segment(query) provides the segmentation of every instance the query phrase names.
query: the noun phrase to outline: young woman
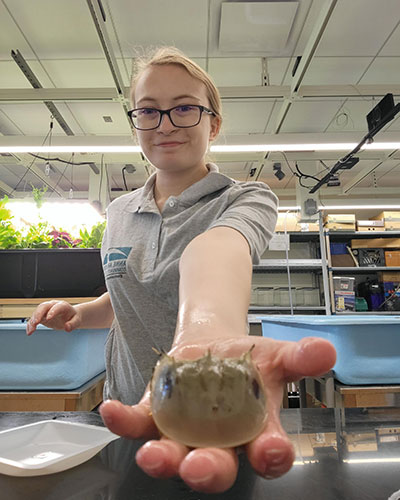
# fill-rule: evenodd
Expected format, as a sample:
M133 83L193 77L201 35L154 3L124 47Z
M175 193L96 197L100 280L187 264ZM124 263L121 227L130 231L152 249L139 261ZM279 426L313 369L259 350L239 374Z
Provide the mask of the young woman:
M194 359L209 351L219 357L239 356L255 344L252 356L262 373L268 396L268 418L264 431L246 447L247 456L256 472L266 477L278 477L289 470L294 458L293 448L278 419L283 383L325 372L334 365L335 352L331 344L322 340L308 339L297 344L256 337L248 337L247 318L253 265L267 247L275 226L277 211L277 198L264 183L237 182L219 173L215 164L205 162L209 145L218 135L221 124L221 104L218 91L207 73L176 49L163 48L140 66L132 86L133 109L130 114L143 153L156 169L143 187L112 202L107 211L107 229L103 240L102 255L108 292L93 302L72 306L64 302L45 302L38 307L27 326L27 333L32 334L39 323L68 331L78 328L111 327L106 346L107 377L101 414L106 425L117 434L134 438L156 438L158 434L149 411L149 394L146 388L157 358L151 347L166 351L180 359ZM207 448L192 450L167 438L149 440L135 455L139 466L151 476L161 478L179 475L193 489L206 492L220 492L229 488L236 478L237 460L235 450Z

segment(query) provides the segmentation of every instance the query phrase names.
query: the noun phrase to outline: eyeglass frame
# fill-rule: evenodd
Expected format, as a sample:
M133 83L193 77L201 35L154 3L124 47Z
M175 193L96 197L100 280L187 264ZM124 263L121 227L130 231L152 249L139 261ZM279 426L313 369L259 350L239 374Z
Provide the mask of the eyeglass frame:
M131 122L135 129L143 131L156 130L161 124L163 115L167 115L170 121L174 127L181 128L191 128L196 126L200 123L203 113L206 113L210 115L217 116L215 112L205 106L193 104L187 104L185 105L178 105L173 107L166 110L162 110L157 108L151 107L146 107L136 108L128 111L127 113ZM198 108L200 112L199 119L194 125L186 126L180 126L175 124L170 114L174 109L185 106L189 106ZM143 129L143 128L136 127L132 118L132 114L136 111L142 110L143 109L148 109L158 111L160 118L157 126L150 128Z

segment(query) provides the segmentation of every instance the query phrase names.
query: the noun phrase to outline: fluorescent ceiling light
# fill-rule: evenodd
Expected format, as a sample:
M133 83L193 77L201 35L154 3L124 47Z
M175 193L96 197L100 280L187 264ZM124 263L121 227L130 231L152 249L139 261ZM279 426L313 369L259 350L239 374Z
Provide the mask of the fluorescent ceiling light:
M229 152L261 152L298 151L305 151L344 150L353 149L358 144L354 143L337 143L333 144L270 144L248 145L212 145L209 151L222 153Z
M380 204L378 205L347 205L339 206L341 205L329 206L318 206L319 211L320 210L338 210L367 209L392 210L400 209L400 205L384 205Z
M378 463L396 463L400 462L400 458L394 457L396 458L368 458L362 459L364 458L356 459L347 459L342 460L346 463L351 464L357 464Z
M357 143L322 143L318 144L312 143L302 144L270 144L248 145L213 145L209 148L211 152L218 152L222 153L227 152L262 152L297 151L324 151L347 150L353 150L357 145ZM362 149L387 150L396 149L400 148L400 142L396 143L392 142L390 143L374 143L362 146Z
M302 144L277 144L239 145L211 145L210 151L216 153L239 152L259 152L300 151L344 151L353 149L358 145L355 143L338 143ZM0 153L81 153L85 152L90 153L140 153L141 149L139 145L123 146L96 146L92 145L62 146L45 146L30 145L26 146L0 146ZM391 142L381 143L375 142L371 144L364 145L362 149L387 150L400 149L400 143Z
M302 208L299 206L290 206L292 207L279 206L278 209L278 211L298 211Z
M140 153L142 149L138 146L94 146L89 146L20 146L0 147L0 153L86 153Z

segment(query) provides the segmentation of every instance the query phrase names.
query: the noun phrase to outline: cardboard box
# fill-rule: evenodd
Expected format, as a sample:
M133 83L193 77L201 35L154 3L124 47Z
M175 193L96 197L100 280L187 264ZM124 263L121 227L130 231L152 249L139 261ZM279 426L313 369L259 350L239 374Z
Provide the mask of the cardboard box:
M351 249L366 248L400 248L400 238L372 238L368 239L351 239Z
M351 255L347 254L345 255L332 255L331 258L332 267L356 267L356 264Z
M285 230L288 232L294 232L298 230L297 227L298 219L296 214L290 213L279 213L275 229L275 232L285 232Z
M384 282L400 282L400 272L380 272L378 273L379 281Z
M319 223L310 223L298 222L296 227L296 231L305 232L319 232Z
M400 267L400 250L388 250L390 251L385 251L385 265L388 267Z
M400 231L400 222L392 221L388 221L390 222L385 222L385 231Z
M377 220L382 219L385 223L393 221L400 222L400 211L383 211L378 215L374 217L371 218L371 220Z
M356 222L354 214L327 214L324 218L324 227L329 230L334 231L355 231L356 227Z
M384 223L385 230L400 230L400 211L383 211L378 215L372 218L372 220L376 220L381 219L385 222Z
M381 219L377 220L357 220L357 225L360 226L364 226L379 227L383 228L384 226L384 221Z
M357 231L362 232L380 231L384 231L385 230L384 221L382 220L357 220Z
M348 311L355 311L355 291L335 291L334 296L335 309L337 312Z

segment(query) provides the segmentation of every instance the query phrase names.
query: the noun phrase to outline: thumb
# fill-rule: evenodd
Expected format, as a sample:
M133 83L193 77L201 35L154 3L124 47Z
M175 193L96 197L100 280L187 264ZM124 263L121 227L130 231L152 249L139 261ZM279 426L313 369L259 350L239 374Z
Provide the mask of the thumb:
M72 330L77 329L80 325L80 319L75 316L74 317L66 322L65 322L64 326L64 330L67 332L71 332Z
M100 406L99 411L106 426L115 434L128 438L134 439L147 438L145 439L159 437L159 433L151 416L150 409L146 401L142 401L137 405L132 406L124 405L120 402L115 400L107 400Z

